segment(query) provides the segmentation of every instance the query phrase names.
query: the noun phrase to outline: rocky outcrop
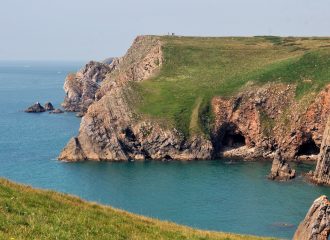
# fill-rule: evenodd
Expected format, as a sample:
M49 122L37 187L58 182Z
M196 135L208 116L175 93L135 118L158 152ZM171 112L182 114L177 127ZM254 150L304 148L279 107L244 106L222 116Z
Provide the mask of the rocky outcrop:
M96 91L100 88L100 85L105 78L107 74L111 72L111 70L115 68L115 65L91 61L84 66L81 70L74 74L69 74L65 80L64 86L64 90L66 94L64 101L62 104L63 108L67 111L80 112L86 113L88 106L93 103L95 99L95 95Z
M162 54L161 43L158 38L154 37L142 36L144 37L137 37L131 47L123 58L114 60L112 64L116 64L116 68L108 74L101 87L96 94L97 101L91 105L82 120L78 137L71 139L69 143L59 157L60 160L75 161L84 159L110 161L155 159L164 160L178 159L182 160L207 159L211 158L213 149L211 141L202 136L197 136L187 139L179 132L175 129L165 129L155 122L141 118L131 107L130 102L135 100L130 98L132 90L130 83L144 80L155 74L162 64Z
M278 149L275 153L274 159L272 165L270 174L268 176L269 179L271 180L286 181L291 179L295 177L295 170L293 169L291 169L290 165L284 160L283 159L279 150Z
M60 114L65 112L60 109L55 109L51 111L48 113L53 114Z
M54 108L51 102L47 102L47 104L46 102L44 107L46 111L50 111L54 110Z
M61 160L65 160L65 158L71 159L69 160L71 161L82 161L86 159L86 157L82 149L79 141L78 138L72 138L62 152L63 159Z
M321 147L321 150L318 159L315 171L308 174L307 177L313 182L317 184L323 184L330 185L330 117L327 122L326 127L324 131Z
M37 102L25 110L25 112L30 113L37 113L44 112L46 111L44 107L42 106L41 105L39 102Z
M296 88L294 84L273 83L262 86L248 85L234 97L214 97L211 103L214 119L211 132L211 140L203 135L186 137L175 129L164 128L162 124L139 114L133 107L135 101L139 101L134 93L134 82L142 81L155 75L163 63L162 48L160 38L148 36L136 37L133 44L124 57L114 59L110 65L99 63L91 63L76 74L68 77L65 84L67 96L64 105L66 110L79 111L79 116L83 116L77 140L79 144L79 154L83 154L86 159L113 161L117 160L144 159L207 159L217 157L237 157L246 159L273 158L276 149L280 149L284 160L316 160L319 153L326 120L330 112L330 84L317 94L302 97L299 101L295 98ZM71 144L60 154L59 159L75 161L77 157L71 148L78 148ZM95 69L100 64L104 67Z
M293 240L327 240L329 236L330 232L330 202L326 196L322 196L314 201L307 214L304 220L300 224L294 235Z
M107 64L111 64L115 58L111 57L107 58L102 61L102 63Z
M330 112L330 85L326 86L323 91L314 96L308 96L298 101L295 98L295 85L287 85L278 83L274 83L263 86L247 88L235 96L230 98L218 97L213 98L212 102L212 106L215 118L215 122L212 136L216 155L219 156L241 157L246 159L267 158L272 158L274 153L275 149L280 149L284 159L289 160L316 160L320 150L321 141L325 127L326 120Z

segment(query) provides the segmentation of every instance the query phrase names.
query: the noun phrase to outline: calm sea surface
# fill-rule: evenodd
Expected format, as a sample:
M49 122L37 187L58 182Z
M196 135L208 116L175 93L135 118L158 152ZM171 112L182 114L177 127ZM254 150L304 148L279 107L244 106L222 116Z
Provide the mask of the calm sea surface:
M97 163L89 162L72 164L57 162L56 158L69 139L78 132L80 120L70 113L55 115L46 113L36 114L28 114L22 111L36 101L43 103L49 100L58 108L64 96L62 86L66 74L78 70L84 63L64 62L0 62L0 176L36 187L51 189L80 196L85 199L107 204L136 213L176 222L198 228L288 238L292 237L297 225L304 217L313 200L323 194L330 195L330 188L314 186L304 182L301 177L287 183L279 183L266 180L266 176L270 168L270 162L247 163L241 162L231 163L226 160L183 162L143 162L121 163ZM301 165L296 167L299 172L308 170L313 166Z

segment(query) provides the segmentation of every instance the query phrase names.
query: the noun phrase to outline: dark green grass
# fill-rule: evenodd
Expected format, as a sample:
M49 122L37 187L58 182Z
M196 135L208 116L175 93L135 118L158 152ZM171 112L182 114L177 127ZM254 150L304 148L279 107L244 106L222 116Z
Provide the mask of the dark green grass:
M212 97L217 96L231 96L247 86L257 86L272 82L280 82L297 85L297 97L307 94L313 91L318 91L326 84L330 82L330 48L322 47L330 43L329 39L305 38L284 38L269 36L264 37L244 38L204 38L182 37L162 37L163 47L164 63L159 73L155 77L137 84L136 89L141 98L136 107L140 113L153 118L165 120L169 127L175 127L183 132L187 136L201 132L207 133L208 126L204 126L205 121L201 119L200 113L195 120L194 108L198 99L202 99L203 104L198 105L207 109ZM192 122L199 122L199 131L190 127ZM198 109L199 113L207 111L204 109Z
M94 239L122 239L124 240L131 239L222 239L242 240L267 239L250 236L197 230L172 223L161 221L132 214L123 211L100 205L86 202L76 197L57 193L57 192L36 190L26 186L15 184L0 178L0 239L26 239L53 239L70 240L77 239L81 240Z

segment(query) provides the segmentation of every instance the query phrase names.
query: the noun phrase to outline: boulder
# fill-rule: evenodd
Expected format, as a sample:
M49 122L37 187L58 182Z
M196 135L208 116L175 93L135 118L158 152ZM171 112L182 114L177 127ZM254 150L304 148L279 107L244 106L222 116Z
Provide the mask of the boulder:
M291 179L295 177L295 170L293 169L291 169L290 165L284 160L283 159L280 150L277 150L275 153L274 159L272 165L271 171L268 177L271 180L286 181Z
M51 111L48 113L53 114L58 114L63 113L65 112L60 109L56 109Z
M330 202L326 196L321 196L314 201L303 221L299 225L294 235L293 240L327 240L329 236L330 232Z
M25 112L30 113L37 113L44 112L46 111L44 107L42 106L41 105L39 102L37 102L25 110Z
M53 111L54 109L54 108L51 102L47 102L47 104L46 102L44 107L46 111Z

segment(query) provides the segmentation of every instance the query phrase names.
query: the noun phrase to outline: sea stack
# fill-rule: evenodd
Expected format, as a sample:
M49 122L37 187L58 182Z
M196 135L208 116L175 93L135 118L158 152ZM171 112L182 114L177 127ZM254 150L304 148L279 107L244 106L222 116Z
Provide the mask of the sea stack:
M329 118L326 125L322 140L322 142L319 156L318 157L317 165L315 170L314 173L309 174L308 178L309 177L311 181L317 184L321 184L330 185L330 168L329 170L330 164L330 118Z
M25 110L25 112L30 113L37 113L44 112L46 111L44 107L42 106L41 105L39 102L37 102Z
M330 202L326 196L322 196L314 201L307 214L304 220L300 224L294 235L293 240L327 240L329 236L330 230Z
M44 107L46 111L53 111L54 109L54 108L51 102L47 102L47 104L46 102Z
M272 165L271 171L268 177L271 180L286 181L294 178L295 176L295 170L290 168L290 166L282 157L280 150L277 150L275 153L274 159Z

